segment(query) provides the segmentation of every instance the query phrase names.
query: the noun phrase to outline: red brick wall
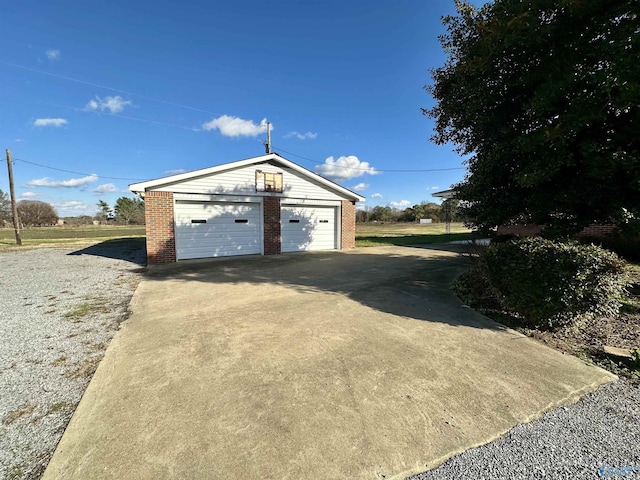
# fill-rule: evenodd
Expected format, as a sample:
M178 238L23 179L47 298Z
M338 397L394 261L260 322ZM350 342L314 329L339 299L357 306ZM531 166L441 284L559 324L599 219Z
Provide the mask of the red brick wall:
M263 209L264 211L264 254L266 255L281 254L281 226L280 222L281 218L281 214L280 197L264 197Z
M500 225L497 230L497 234L509 234L527 236L536 236L540 234L542 230L542 227L538 225L506 225L508 226ZM576 236L583 237L603 237L612 232L616 228L612 225L599 225L593 224L585 228Z
M497 230L497 234L502 235L514 235L531 236L535 236L539 235L542 229L539 225L522 225L502 225L498 226Z
M174 200L172 192L164 192L150 191L145 193L144 201L145 205L147 260L148 264L170 263L176 261L174 218Z
M341 249L348 249L355 248L355 231L356 209L355 202L347 201L342 201L341 231Z
M603 237L607 235L613 231L615 227L612 225L597 225L593 224L585 228L577 235L583 237Z

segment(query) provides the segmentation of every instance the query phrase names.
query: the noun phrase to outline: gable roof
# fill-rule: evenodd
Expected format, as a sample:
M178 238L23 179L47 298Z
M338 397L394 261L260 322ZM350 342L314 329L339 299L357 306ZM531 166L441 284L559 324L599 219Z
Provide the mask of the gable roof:
M199 177L211 175L224 171L249 165L272 161L297 172L306 177L323 185L329 189L339 193L355 201L365 201L364 197L344 187L282 157L277 154L270 154L259 156L198 170L178 174L129 185L129 190L136 193L154 189L165 185L184 181Z

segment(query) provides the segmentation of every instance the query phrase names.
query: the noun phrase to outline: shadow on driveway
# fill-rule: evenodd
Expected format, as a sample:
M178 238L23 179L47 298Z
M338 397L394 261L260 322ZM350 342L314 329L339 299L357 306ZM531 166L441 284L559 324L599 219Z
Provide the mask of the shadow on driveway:
M173 280L219 284L228 284L267 285L290 287L301 293L331 293L343 295L363 305L383 312L424 321L438 322L456 326L462 325L460 311L464 309L464 326L502 330L507 328L471 310L463 305L451 289L452 281L471 266L469 259L460 254L465 250L459 246L435 245L413 249L406 247L370 247L347 251L310 252L269 256L254 256L187 261L172 264L154 265L147 269L146 278L156 280ZM469 322L470 313L474 322Z
M146 266L146 245L144 237L137 237L133 238L119 238L107 240L73 252L68 255L88 255L104 257L113 259L124 260L142 266Z
M398 247L377 247L348 251L200 261L150 268L131 301L132 314L109 346L44 475L42 480L102 478L171 479L196 478L227 479L400 479L424 471L469 448L493 440L521 422L528 422L550 409L576 400L579 396L614 378L608 373L553 350L489 320L461 304L449 288L452 280L469 266L468 259L448 251Z

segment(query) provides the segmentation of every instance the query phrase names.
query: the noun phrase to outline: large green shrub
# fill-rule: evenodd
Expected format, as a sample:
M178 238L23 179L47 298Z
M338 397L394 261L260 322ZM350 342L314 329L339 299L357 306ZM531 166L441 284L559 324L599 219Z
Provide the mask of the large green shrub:
M561 242L538 238L523 238L492 245L486 251L476 268L483 270L494 293L507 309L517 312L528 325L553 327L566 324L581 316L590 315L617 315L625 290L624 262L615 254L594 245L585 245L573 241Z
M640 235L625 235L625 234L617 232L603 237L585 237L577 239L582 243L593 243L601 246L606 249L614 252L626 260L636 262L640 261Z

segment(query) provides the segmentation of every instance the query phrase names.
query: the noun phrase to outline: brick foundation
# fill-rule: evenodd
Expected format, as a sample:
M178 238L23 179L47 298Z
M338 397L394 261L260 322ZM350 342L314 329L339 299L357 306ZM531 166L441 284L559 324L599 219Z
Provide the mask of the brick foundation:
M501 235L535 236L540 235L543 229L540 225L502 225L497 228L497 233ZM576 235L579 237L590 237L599 238L604 237L610 233L616 228L612 225L601 225L593 224L586 227Z
M612 225L598 225L594 224L584 228L578 235L580 237L590 237L601 238L606 236L612 232L616 228Z
M540 234L542 230L541 226L537 225L520 225L502 225L498 226L497 231L497 235L507 235L530 236L536 236Z
M175 262L176 258L174 216L174 200L172 192L147 191L144 198L145 206L146 234L147 260L148 264L155 264Z
M341 209L341 249L348 249L355 248L355 241L356 207L355 202L347 201L342 200L341 204L342 208Z
M264 197L263 209L264 211L264 254L268 255L281 254L281 214L280 197Z

